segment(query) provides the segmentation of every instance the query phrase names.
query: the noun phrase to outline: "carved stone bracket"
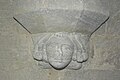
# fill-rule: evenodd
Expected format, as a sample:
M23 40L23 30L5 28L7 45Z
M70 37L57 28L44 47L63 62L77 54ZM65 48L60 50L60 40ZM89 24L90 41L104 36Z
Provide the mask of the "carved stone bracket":
M71 33L63 32L60 32L56 33L48 33L41 38L36 38L36 42L34 44L34 48L33 55L34 59L38 61L38 64L44 68L52 68L52 67L56 69L65 69L63 68L72 69L80 69L82 65L82 63L88 59L88 52L87 50L89 42L89 36L80 34L81 33Z
M33 39L34 45L33 54L33 58L38 62L39 66L41 66L44 68L48 69L53 67L54 68L60 70L65 68L68 69L72 69L77 70L75 69L80 69L82 65L82 63L88 60L89 40L90 36L98 29L99 29L101 25L105 23L109 18L109 13L103 5L102 6L101 0L54 0L41 0L41 4L38 10L27 12L20 14L16 14L13 18L25 29L31 34ZM23 10L27 10L28 9L23 9ZM40 34L37 36L35 35ZM21 7L23 7L22 4ZM24 7L26 8L28 6Z

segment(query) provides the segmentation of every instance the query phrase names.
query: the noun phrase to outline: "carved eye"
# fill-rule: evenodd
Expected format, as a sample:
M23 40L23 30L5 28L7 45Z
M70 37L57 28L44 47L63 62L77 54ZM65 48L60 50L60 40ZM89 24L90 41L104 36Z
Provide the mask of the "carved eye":
M70 50L71 50L71 46L67 45L65 45L65 49Z
M71 50L71 48L69 47L64 48L67 50Z
M49 43L47 46L47 51L50 52L55 52L57 44L58 43Z
M71 51L72 53L72 49L70 45L65 44L63 45L62 46L62 51L65 52L70 52Z
M55 46L58 44L55 43L49 43L47 46L51 48L57 47Z

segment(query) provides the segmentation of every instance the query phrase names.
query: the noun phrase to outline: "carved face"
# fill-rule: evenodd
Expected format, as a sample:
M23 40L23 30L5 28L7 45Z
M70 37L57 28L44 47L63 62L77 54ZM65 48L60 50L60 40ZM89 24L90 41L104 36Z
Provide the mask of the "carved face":
M65 37L61 36L57 35L59 36L55 36L53 37L47 42L46 49L48 60L51 66L52 66L57 69L61 69L67 66L71 61L74 49L74 45L73 44L70 40L69 38L64 36Z

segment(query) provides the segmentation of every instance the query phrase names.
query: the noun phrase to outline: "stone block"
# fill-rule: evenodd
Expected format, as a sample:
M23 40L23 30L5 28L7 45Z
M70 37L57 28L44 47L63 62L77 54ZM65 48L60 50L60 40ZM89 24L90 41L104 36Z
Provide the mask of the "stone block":
M108 22L107 30L107 34L111 35L115 35L119 36L120 34L120 11L117 11L113 16L113 18L112 16Z
M93 42L94 48L93 46L94 52L93 56L89 57L88 63L86 63L84 69L91 69L106 70L119 70L120 68L120 64L119 66L120 62L120 59L119 61L120 55L119 51L120 49L120 45L119 47L120 42L120 38L119 37L111 36L96 36L98 37L94 37Z
M64 79L62 80L119 80L120 78L120 74L119 76L120 72L120 71L116 71L106 70L85 70L81 71L76 71L78 72L74 71L76 72L72 71L66 71L64 75Z

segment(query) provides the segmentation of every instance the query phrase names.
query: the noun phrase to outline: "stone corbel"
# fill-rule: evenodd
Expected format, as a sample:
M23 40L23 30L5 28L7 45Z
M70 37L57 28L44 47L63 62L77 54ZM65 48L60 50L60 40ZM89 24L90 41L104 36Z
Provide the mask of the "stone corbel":
M81 5L83 5L83 7L80 7L80 11L79 9L67 9L69 10L63 9L56 9L51 7L41 8L37 11L29 12L22 14L18 14L14 16L14 19L25 29L32 35L33 42L34 48L32 53L33 55L34 60L36 60L37 61L39 66L45 69L47 69L54 68L58 70L67 69L77 70L81 68L83 63L88 60L89 56L89 40L91 36L96 30L100 28L100 26L106 22L109 17L105 10L100 8L102 7L97 5L100 4L93 0L92 0L94 3L91 7L91 0L88 1L81 0Z
M73 33L63 32L60 32L56 33L47 33L45 34L43 33L39 35L45 35L45 36L40 38L39 36L34 36L34 39L37 41L34 41L35 46L33 50L34 50L33 52L33 56L35 60L37 60L39 65L44 66L43 69L44 68L50 68L54 67L56 69L62 69L66 67L68 69L72 69L77 70L75 69L80 69L82 65L82 63L88 59L88 55L87 51L89 40L90 37L87 35L83 35L79 33ZM47 67L45 67L46 64ZM48 65L50 64L51 66Z

